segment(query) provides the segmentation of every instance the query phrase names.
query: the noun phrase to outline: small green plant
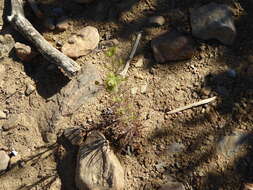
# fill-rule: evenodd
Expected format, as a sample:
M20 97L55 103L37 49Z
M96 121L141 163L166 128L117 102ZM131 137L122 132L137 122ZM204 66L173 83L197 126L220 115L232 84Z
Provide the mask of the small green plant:
M109 67L107 67L110 71L111 72L107 74L105 81L105 85L106 89L110 92L117 92L120 84L123 80L123 78L118 74L117 73L119 69L123 64L123 60L122 59L117 57L116 53L117 51L116 47L111 47L105 54L106 56L111 58L112 60Z

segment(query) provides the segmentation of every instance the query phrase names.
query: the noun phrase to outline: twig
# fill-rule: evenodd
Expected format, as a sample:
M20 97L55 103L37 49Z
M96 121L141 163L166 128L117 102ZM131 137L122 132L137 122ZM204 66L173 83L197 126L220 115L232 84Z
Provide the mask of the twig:
M129 68L131 62L135 54L141 38L142 34L143 33L139 32L136 39L135 43L132 49L129 57L123 69L119 74L120 75L124 78L125 78Z
M48 42L44 39L44 38L32 25L25 17L24 15L23 2L22 0L11 0L11 15L7 17L8 21L13 25L15 29L21 33L24 37L30 41L47 60L54 63L58 66L63 69L67 76L70 77L74 76L80 69L80 67L76 62L65 55L55 48Z
M209 103L215 100L217 98L216 96L214 97L202 100L198 102L191 104L189 104L189 105L178 108L171 111L167 112L168 115L180 112L184 110L189 109L193 107L195 107Z

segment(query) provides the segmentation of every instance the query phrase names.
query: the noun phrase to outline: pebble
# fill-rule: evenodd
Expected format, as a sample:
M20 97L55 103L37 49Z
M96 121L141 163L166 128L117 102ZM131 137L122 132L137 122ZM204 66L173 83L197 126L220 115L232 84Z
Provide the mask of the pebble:
M33 85L29 84L27 84L25 94L27 96L31 95L35 90L36 89Z
M33 58L34 58L35 55L30 46L27 45L19 42L16 42L14 48L15 48L15 52L18 58L23 61L29 61Z
M161 26L165 24L165 18L162 16L153 16L149 18L149 23L156 26Z
M0 172L1 172L7 169L8 167L8 163L9 165L10 158L6 152L4 151L0 151Z
M60 31L64 31L68 29L70 25L69 26L69 21L67 17L61 17L57 20L56 29Z
M75 34L71 36L70 37L67 43L65 43L61 49L64 54L72 58L77 58L88 54L98 46L100 38L98 31L95 27L89 26L87 26L79 31Z
M231 10L228 5L222 4L211 3L206 5L205 5L197 9L193 8L190 12L191 12L191 23L193 36L203 40L217 39L218 40L222 43L226 45L230 45L233 43L236 36L236 29L234 25L233 15Z
M140 90L142 94L146 93L148 85L146 84L145 84L141 86L140 89Z
M193 39L178 32L174 30L160 36L156 38L151 41L151 46L153 50L154 56L157 62L163 63L167 61L177 61L189 59L193 56L195 48L194 47L194 43Z
M144 58L142 57L138 58L138 59L134 64L135 67L139 68L143 67L144 62Z
M131 87L131 93L132 95L136 95L138 90L138 88L137 87L133 87L132 89Z
M6 119L7 117L6 113L0 110L0 119Z

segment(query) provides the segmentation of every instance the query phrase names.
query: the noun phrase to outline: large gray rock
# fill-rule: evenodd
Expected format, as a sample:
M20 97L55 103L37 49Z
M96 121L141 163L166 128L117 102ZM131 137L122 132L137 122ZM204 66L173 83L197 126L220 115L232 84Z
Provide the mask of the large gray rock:
M61 49L64 54L72 58L77 58L88 54L98 46L100 38L98 31L95 27L89 26L88 26L77 32L69 38L68 42L63 45L62 49Z
M236 36L236 29L234 25L233 16L231 9L227 5L221 4L211 3L196 9L192 9L191 12L191 20L192 34L196 37L203 40L216 39L223 43L223 44L230 45L232 44Z
M162 63L168 61L176 61L189 59L193 56L194 52L194 42L190 37L183 35L175 30L164 34L156 38L151 41L151 46L153 50L154 56L157 62L161 62Z
M107 189L120 190L124 190L124 171L119 161L109 146L109 143L101 133L97 132L92 132L87 138L84 144L80 147L77 158L76 177L76 184L79 190L103 190Z
M6 152L4 151L0 151L0 172L1 172L7 169L10 159L10 158Z
M76 79L71 80L61 91L57 98L59 103L61 116L64 116L73 114L76 110L86 103L90 101L94 96L95 98L98 92L99 92L101 88L102 80L100 75L95 65L90 64L86 64L81 70L78 75Z

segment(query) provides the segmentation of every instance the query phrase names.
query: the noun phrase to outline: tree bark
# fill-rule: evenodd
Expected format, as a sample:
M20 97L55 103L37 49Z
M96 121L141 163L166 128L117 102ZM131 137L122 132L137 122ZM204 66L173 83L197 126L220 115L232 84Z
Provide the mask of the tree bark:
M72 77L76 75L76 73L80 70L80 66L73 60L62 53L51 45L50 43L46 41L42 35L35 29L29 21L25 18L23 6L23 0L11 0L11 9L12 7L11 15L7 18L14 28L19 32L34 45L43 56L44 58L60 67L68 77Z

